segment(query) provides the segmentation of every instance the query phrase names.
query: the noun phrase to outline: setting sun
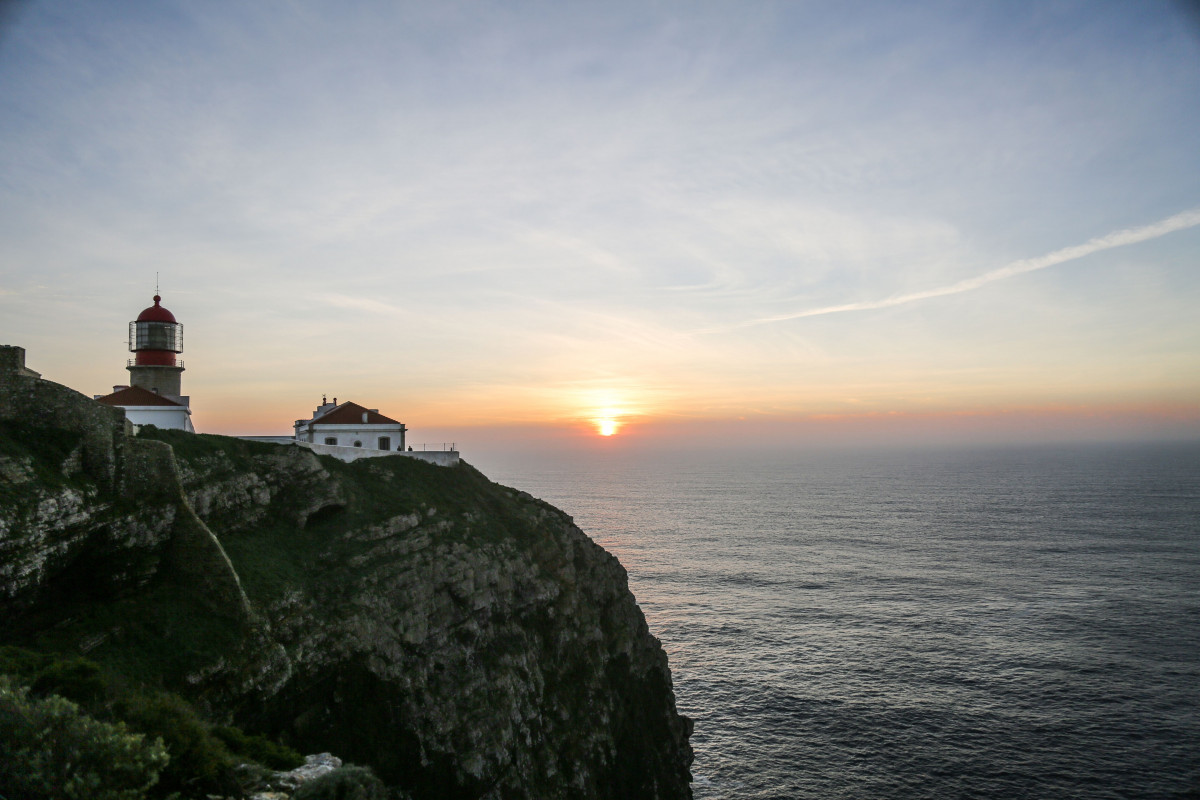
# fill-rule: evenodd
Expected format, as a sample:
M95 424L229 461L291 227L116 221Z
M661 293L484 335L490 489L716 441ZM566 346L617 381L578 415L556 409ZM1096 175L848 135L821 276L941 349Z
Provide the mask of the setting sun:
M600 435L605 437L614 435L618 430L619 424L616 420L610 419L601 419L597 421L597 428Z

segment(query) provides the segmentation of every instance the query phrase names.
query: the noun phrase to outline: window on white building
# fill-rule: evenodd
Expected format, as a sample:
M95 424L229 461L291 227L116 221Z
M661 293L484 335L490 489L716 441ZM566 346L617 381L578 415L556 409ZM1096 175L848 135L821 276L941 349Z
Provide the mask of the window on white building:
M354 447L362 447L362 442L358 440L355 440L353 444Z
M337 437L326 437L324 440L324 444L329 445L337 445Z
M390 437L379 437L378 442L378 450L390 450Z

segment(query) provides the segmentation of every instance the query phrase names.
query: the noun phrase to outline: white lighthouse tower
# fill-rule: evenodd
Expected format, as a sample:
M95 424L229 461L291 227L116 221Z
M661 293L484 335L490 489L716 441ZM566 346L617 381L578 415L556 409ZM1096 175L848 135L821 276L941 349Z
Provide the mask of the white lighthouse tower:
M126 363L131 378L129 386L114 386L112 394L94 397L100 402L124 408L128 419L136 425L152 424L158 427L194 431L190 418L190 397L181 395L181 375L185 368L184 363L175 357L182 352L183 327L169 310L160 305L161 297L155 293L152 306L143 310L135 321L129 322L129 350L136 355Z

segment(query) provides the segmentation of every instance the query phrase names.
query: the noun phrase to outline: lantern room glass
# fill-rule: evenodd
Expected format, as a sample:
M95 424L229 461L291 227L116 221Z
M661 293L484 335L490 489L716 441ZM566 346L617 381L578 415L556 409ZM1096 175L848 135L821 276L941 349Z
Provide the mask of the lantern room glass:
M153 321L131 322L130 351L157 350L178 353L182 352L182 325L176 323Z

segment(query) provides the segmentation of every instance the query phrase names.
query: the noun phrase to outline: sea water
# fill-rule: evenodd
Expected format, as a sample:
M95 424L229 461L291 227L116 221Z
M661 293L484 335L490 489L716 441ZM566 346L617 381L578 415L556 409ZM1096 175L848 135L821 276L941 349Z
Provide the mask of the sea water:
M695 721L693 787L696 798L1078 798L1171 797L1198 786L1200 760L1200 445L1124 446L953 451L682 455L602 452L565 459L484 458L480 466L495 480L527 491L571 513L582 529L622 560L639 603L669 656L679 710Z

